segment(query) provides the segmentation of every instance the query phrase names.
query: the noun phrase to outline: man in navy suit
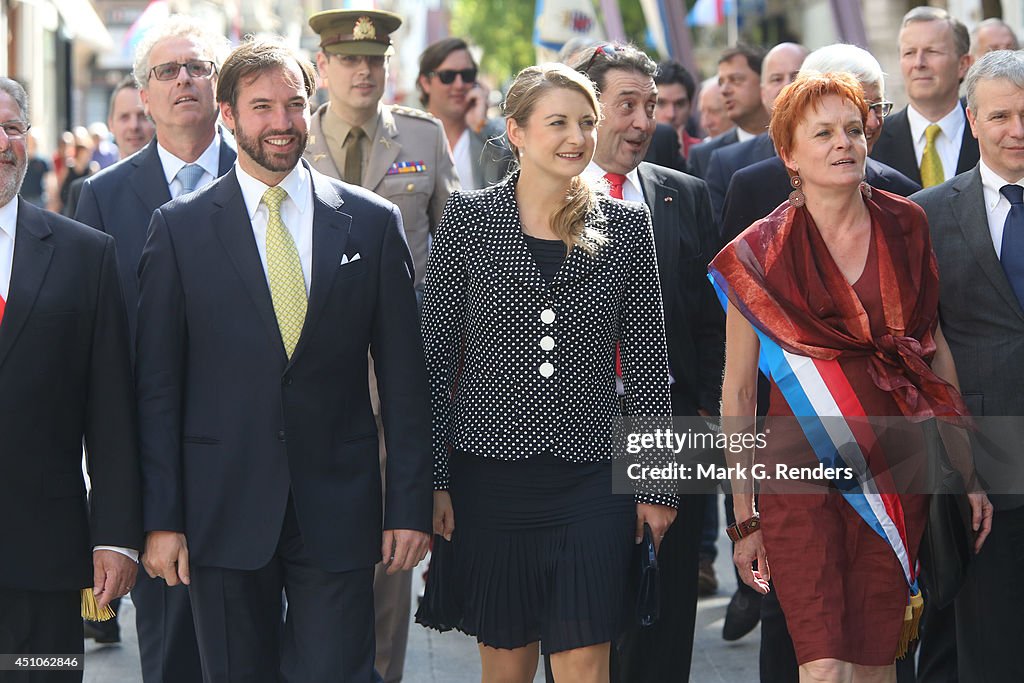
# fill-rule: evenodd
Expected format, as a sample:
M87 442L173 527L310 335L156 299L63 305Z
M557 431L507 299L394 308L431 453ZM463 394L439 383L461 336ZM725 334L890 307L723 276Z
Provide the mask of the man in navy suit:
M427 552L432 508L429 398L413 285L414 268L397 207L370 192L327 178L300 160L308 138L309 100L316 88L313 66L278 42L252 40L237 48L224 63L216 89L222 117L239 143L236 167L208 186L156 210L140 266L137 371L146 539L145 568L151 575L189 584L205 681L371 681L374 660L373 567L383 556L393 572L412 569ZM368 353L373 356L389 453L383 497L376 426L368 390ZM289 603L281 624L281 590Z
M927 187L938 184L974 167L979 159L978 145L967 122L964 106L959 97L959 87L971 63L969 34L965 26L944 10L921 5L911 10L904 16L899 36L900 67L909 100L908 106L890 116L871 156L902 173L915 182Z
M724 349L724 316L705 274L706 264L719 248L706 186L701 180L673 170L641 161L655 129L655 108L658 90L653 78L658 66L633 46L616 46L616 50L586 50L574 67L585 72L598 86L603 112L594 159L583 174L594 180L607 179L613 197L647 203L651 213L665 315L673 414L681 416L709 415L718 413ZM659 620L651 627L629 629L614 655L613 680L634 683L686 680L690 668L696 609L699 536L704 506L704 496L682 495L676 519L665 535L659 550L661 609Z
M719 148L712 153L705 176L710 194L716 221L721 221L722 210L730 179L737 170L775 155L774 147L766 130L752 139ZM809 51L803 45L786 42L775 46L766 55L762 64L761 83L761 98L767 112L773 111L774 102L781 90L795 79Z
M767 129L769 114L762 103L760 89L760 79L764 54L760 49L740 44L723 52L718 61L718 81L728 117L735 124L734 128L708 141L693 146L687 159L691 173L701 178L705 178L712 153L722 147L751 139Z
M216 127L218 113L213 94L219 67L228 46L224 38L207 31L198 21L177 15L149 31L136 52L134 74L146 112L156 126L156 137L140 151L86 180L74 218L115 237L119 273L125 297L131 334L134 340L138 297L138 268L152 211L174 198L207 184L230 169L236 155ZM173 683L198 680L201 676L198 650L187 590L152 579L142 572L132 596L136 610L141 664L145 683Z
M0 239L0 423L0 535L5 549L0 571L0 652L7 656L70 655L82 653L81 589L93 591L100 607L128 592L136 579L137 555L142 543L137 439L126 321L119 291L112 238L66 218L36 207L18 197L27 169L26 141L29 128L27 93L16 81L0 77ZM82 670L12 673L9 660L0 676L3 681L82 681ZM83 444L92 487L91 505L87 506L82 467Z

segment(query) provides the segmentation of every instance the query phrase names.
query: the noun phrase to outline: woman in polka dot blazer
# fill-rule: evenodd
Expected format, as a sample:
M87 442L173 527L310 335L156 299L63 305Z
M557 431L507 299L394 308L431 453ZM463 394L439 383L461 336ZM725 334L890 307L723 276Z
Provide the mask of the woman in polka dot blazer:
M644 491L635 497L611 494L612 424L624 405L629 416L671 416L664 323L650 217L645 206L597 195L579 176L593 157L599 108L591 81L560 64L525 69L512 85L506 102L507 134L521 168L501 185L450 196L428 262L422 325L433 399L435 531L453 542L445 561L432 568L425 605L435 592L455 597L452 615L419 615L421 623L443 629L454 627L479 639L484 679L533 681L539 641L544 643L556 680L607 682L609 645L624 625L627 575L635 535L646 520L659 539L674 518L674 496ZM620 364L625 400L616 394L616 363Z

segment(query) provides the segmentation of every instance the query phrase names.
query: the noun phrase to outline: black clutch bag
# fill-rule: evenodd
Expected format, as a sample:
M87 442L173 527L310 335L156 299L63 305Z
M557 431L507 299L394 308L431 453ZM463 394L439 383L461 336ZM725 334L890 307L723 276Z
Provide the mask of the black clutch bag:
M638 623L642 626L650 626L656 622L659 617L660 605L659 571L652 530L645 522L642 542L638 545L638 582L636 611Z

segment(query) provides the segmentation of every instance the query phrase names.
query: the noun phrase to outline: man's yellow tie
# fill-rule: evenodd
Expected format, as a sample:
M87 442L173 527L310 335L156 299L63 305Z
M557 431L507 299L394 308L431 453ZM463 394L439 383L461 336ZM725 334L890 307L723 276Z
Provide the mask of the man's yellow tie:
M945 179L942 162L935 145L936 138L941 131L940 127L933 123L925 129L926 143L921 160L921 175L923 187L928 188L943 183Z
M283 188L276 186L267 189L262 199L269 212L267 225L266 246L267 266L272 300L282 339L287 355L290 359L301 334L307 308L307 299L304 277L298 252L294 240L282 221L280 207L287 194Z

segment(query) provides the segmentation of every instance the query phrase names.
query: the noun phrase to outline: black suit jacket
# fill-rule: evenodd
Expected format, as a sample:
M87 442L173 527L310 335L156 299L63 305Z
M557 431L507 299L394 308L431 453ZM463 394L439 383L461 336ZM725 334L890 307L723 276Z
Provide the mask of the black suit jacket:
M723 243L728 243L756 221L768 215L787 199L792 190L787 172L781 158L774 156L737 171L731 181L723 210L722 231ZM906 197L919 190L921 186L897 171L869 157L866 164L866 181L873 187Z
M313 257L308 309L300 339L291 359L285 354L267 282L235 171L156 210L140 265L137 372L146 530L185 531L194 564L249 570L264 566L276 550L288 499L291 495L306 550L320 568L334 572L369 567L381 559L382 510L384 528L431 530L430 408L412 279L413 267L398 208L368 191L332 180L302 164L313 182ZM368 393L368 350L373 356L388 449L386 495L382 505L377 431Z
M724 360L724 316L713 289L706 276L707 265L717 252L719 245L717 231L711 216L710 200L704 182L696 178L651 164L640 163L638 172L647 205L651 211L665 319L669 364L676 383L677 401L680 391L689 404L681 413L695 416L700 407L715 415L719 410L722 371Z
M93 584L92 549L96 544L142 549L137 438L125 311L117 277L113 240L107 235L19 200L14 257L8 298L0 329L0 530L6 558L0 564L0 586L28 591L76 590ZM88 513L81 465L84 438L93 499Z
M689 172L699 178L704 178L707 172L711 156L714 151L728 145L738 143L738 135L736 127L705 142L692 146L688 158Z
M681 153L678 135L670 125L658 123L644 159L644 161L677 170L681 172L687 172L688 163Z
M133 338L136 324L136 311L139 291L137 272L151 217L155 209L172 200L155 139L133 155L88 178L83 186L74 215L76 220L112 235L116 242L118 268L128 310L129 327ZM233 166L237 152L221 138L218 174L223 175Z
M939 185L922 191L911 197L927 214L940 275L939 313L943 332L954 357L961 391L968 409L976 416L1016 416L1013 420L1002 417L981 422L981 431L988 438L974 444L976 464L980 476L996 491L1015 495L994 495L991 500L997 509L1011 509L1024 505L1024 468L1021 464L1021 445L1024 441L1024 362L1024 311L1007 278L994 248L985 207L980 171L976 168Z
M872 152L871 157L895 169L919 185L922 183L920 171L915 152L906 108L885 118L885 123ZM973 136L969 123L965 122L956 171L957 175L975 167L979 160L979 150L977 141Z
M768 133L764 133L750 140L719 148L711 154L705 177L710 195L715 219L720 225L726 195L731 179L736 172L753 164L776 155L774 146Z

